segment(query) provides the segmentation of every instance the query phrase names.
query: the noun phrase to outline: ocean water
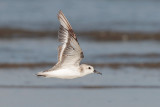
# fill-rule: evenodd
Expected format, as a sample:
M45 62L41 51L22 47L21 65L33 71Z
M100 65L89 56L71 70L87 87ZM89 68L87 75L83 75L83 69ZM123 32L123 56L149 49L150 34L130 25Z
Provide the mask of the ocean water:
M98 0L66 0L68 1L62 0L13 0L15 1L9 0L1 0L0 3L0 11L1 15L0 20L0 27L2 28L6 27L13 28L34 29L53 30L57 30L59 23L57 19L57 14L60 9L61 9L69 20L74 29L77 30L81 31L88 30L101 30L124 31L134 31L155 32L159 32L160 26L160 14L159 16L160 10L160 1L156 0L102 0L96 1Z
M79 39L79 42L82 49L84 53L85 58L84 58L83 62L88 63L116 63L116 62L123 63L133 63L156 62L160 62L160 43L156 41L136 41L120 42L122 41L116 42L98 42L85 40ZM0 63L31 63L52 62L56 62L57 60L57 48L59 44L57 40L52 38L22 38L20 39L17 38L13 39L1 39L0 42L0 51L1 49ZM159 55L154 57L146 56L144 56L148 54L155 54ZM121 56L121 54L130 54L130 56L125 56ZM108 55L115 55L115 57L111 57Z

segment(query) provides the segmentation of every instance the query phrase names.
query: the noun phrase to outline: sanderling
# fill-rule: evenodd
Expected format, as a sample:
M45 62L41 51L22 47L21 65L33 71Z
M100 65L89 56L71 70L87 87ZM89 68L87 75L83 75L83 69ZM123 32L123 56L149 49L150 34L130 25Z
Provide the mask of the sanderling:
M58 34L58 39L61 44L58 48L58 60L57 64L50 69L42 72L37 73L37 76L52 77L64 79L72 79L85 76L85 75L93 73L101 74L101 73L96 71L91 65L83 64L80 65L80 62L84 57L82 49L81 49L76 36L70 24L67 19L64 15L61 10L60 10L58 14L58 19L60 22L60 26Z

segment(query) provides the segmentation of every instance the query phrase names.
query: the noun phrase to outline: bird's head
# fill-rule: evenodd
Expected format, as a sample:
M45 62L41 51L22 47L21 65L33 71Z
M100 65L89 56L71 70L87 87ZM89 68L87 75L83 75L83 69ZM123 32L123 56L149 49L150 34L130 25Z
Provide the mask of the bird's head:
M85 64L81 64L80 66L81 72L82 73L85 75L89 74L94 73L102 75L103 74L95 70L93 66Z

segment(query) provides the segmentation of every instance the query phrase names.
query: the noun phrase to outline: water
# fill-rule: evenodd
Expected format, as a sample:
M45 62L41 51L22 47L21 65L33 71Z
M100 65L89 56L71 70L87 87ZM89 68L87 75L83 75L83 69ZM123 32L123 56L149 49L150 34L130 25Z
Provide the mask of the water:
M37 106L41 107L46 106L61 106L59 107L68 106L81 106L96 107L100 105L113 107L120 106L131 106L150 107L151 105L155 107L159 106L160 80L160 68L153 68L123 67L118 68L102 67L96 66L95 69L103 73L103 76L99 75L93 74L80 78L74 80L70 80L41 78L36 77L35 74L40 71L50 68L52 66L47 66L29 67L22 68L24 67L12 68L0 68L0 106L10 107L11 106L21 106L25 107L32 106ZM143 41L121 42L99 42L93 41L83 40L79 37L79 42L84 52L85 57L83 62L88 63L96 63L94 64L103 63L140 63L158 63L160 60L160 52L159 48L160 43L155 41ZM42 62L45 63L49 62L51 63L56 62L57 58L57 49L58 43L56 39L46 38L16 38L12 39L0 39L0 48L1 52L0 61L1 64L6 63L14 64L29 63L38 63Z
M79 39L80 45L82 48L84 52L85 57L83 61L85 62L92 63L90 62L99 63L114 62L119 62L123 63L123 62L127 63L132 62L142 62L140 63L147 62L160 62L160 56L150 57L144 55L149 54L160 54L160 43L155 41L142 41L122 42L100 42L90 41ZM0 42L0 48L1 52L0 61L2 63L22 63L26 62L30 63L51 62L56 62L57 60L57 48L59 44L57 40L56 39L46 38L31 38L29 39L23 38L19 39L1 39ZM127 57L125 56L117 56L121 54L130 54L132 55ZM106 55L113 55L116 54L115 57L111 57ZM133 56L136 55L138 56Z
M61 0L13 0L15 1L7 0L1 0L0 3L0 14L1 12L0 25L2 27L16 28L31 29L39 29L54 30L58 28L59 24L56 16L59 10L61 9L69 19L74 29L82 31L87 30L110 30L114 31L118 30L123 31L130 31L159 32L160 26L160 14L159 16L160 10L160 1L156 0L133 0L135 1L127 0L98 0L100 1L92 0L78 0L67 0L69 1Z
M94 107L100 106L105 107L105 106L114 107L152 107L150 106L159 107L160 91L160 42L152 40L142 41L97 41L91 37L85 36L78 36L78 39L85 56L81 63L95 64L95 70L102 72L103 75L92 74L84 77L72 80L67 80L51 78L39 78L35 76L36 73L50 68L57 60L57 48L59 44L56 38L44 37L39 38L38 36L31 38L32 34L23 32L23 33L10 35L6 38L0 38L0 106L4 107L19 106L27 107L30 106L41 107L48 106L46 107L60 106L58 107L70 106L83 107L81 106ZM1 15L0 20L0 28L10 28L38 30L46 31L51 30L57 31L59 24L57 17L57 12L61 9L69 19L74 29L80 31L99 31L103 30L108 31L130 31L134 32L138 31L147 32L159 32L160 26L160 1L154 0L141 0L137 1L125 0L87 0L83 1L69 0L68 1L62 0L0 0L0 11ZM24 64L33 64L33 66L29 65L21 67ZM27 34L30 38L26 37L22 36ZM5 36L2 32L0 36ZM105 65L110 64L110 67ZM11 32L9 29L7 32Z

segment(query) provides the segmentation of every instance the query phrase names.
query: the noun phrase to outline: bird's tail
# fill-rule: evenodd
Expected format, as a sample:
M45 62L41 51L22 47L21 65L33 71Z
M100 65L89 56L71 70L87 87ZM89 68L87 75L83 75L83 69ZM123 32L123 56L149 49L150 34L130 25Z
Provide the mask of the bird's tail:
M46 76L45 72L39 72L35 75L40 76L46 77Z

